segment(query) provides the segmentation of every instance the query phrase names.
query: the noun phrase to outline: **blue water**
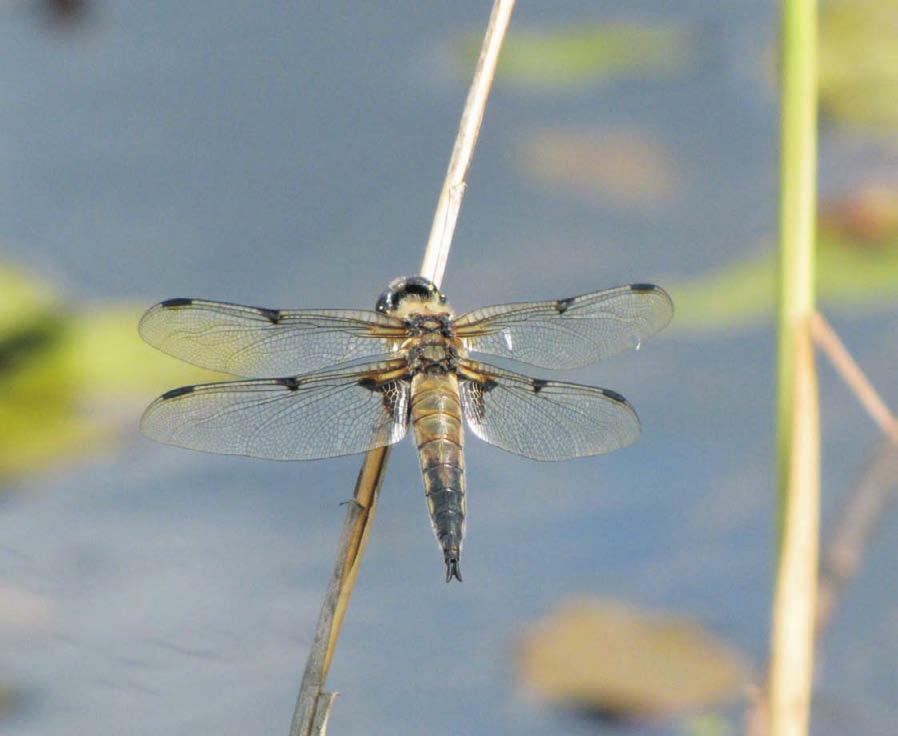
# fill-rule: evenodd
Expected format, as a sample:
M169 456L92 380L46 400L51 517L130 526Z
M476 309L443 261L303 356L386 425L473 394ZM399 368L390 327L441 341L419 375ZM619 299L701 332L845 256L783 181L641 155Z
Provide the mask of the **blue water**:
M389 278L417 269L467 85L449 62L449 41L484 26L484 3L175 3L97 3L83 25L67 33L48 29L24 1L0 7L0 238L4 259L23 263L77 301L198 296L273 306L370 306ZM639 408L645 435L636 446L606 458L542 465L469 441L470 524L462 585L444 585L441 556L430 531L414 453L407 442L393 453L375 526L329 681L340 693L330 726L333 734L588 734L607 728L527 701L514 689L514 637L567 595L589 592L692 615L762 664L766 651L773 506L771 443L774 344L771 324L743 332L705 340L672 333L570 378L618 389ZM22 708L2 725L5 734L286 733L343 514L359 464L357 457L297 465L208 456L153 445L133 432L120 453L34 477L0 507L0 582L48 600L46 621L1 630L0 676L26 693ZM678 74L538 92L500 83L491 101L443 288L458 311L500 301L568 295L629 281L681 281L764 247L776 230L776 109L769 71L775 4L742 1L665 3L645 1L522 3L513 26L564 25L624 17L683 24L696 38L694 63ZM827 638L814 733L890 733L897 706L891 684L898 651L895 520L888 517ZM521 142L534 131L560 127L615 129L635 126L661 141L673 158L676 197L646 213L577 201L521 176ZM876 432L827 368L822 371L826 521L839 494L865 460ZM892 406L898 406L898 317L893 313L862 317L835 313L833 319ZM624 729L625 735L669 733L676 725ZM828 182L827 132L821 169Z

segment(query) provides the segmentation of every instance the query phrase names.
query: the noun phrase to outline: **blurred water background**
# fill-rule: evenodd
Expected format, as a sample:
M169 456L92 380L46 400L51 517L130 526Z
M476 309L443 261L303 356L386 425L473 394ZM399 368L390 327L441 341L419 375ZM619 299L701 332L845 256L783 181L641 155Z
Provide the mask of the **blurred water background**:
M83 424L109 419L116 431L78 438L58 462L50 453L8 475L0 509L0 678L15 700L0 726L4 734L286 733L303 665L360 458L289 464L203 455L155 445L135 431L140 410L159 392L197 377L137 342L139 309L168 296L194 296L276 307L369 307L390 278L416 271L471 73L468 49L485 26L485 3L93 2L63 24L40 3L8 0L0 6L0 259L51 289L40 314L93 325L78 360L98 367L87 393L71 392L72 371L49 371L32 390L48 402L65 402ZM691 616L737 648L760 670L766 657L774 514L772 455L774 338L768 291L750 282L741 309L751 315L703 331L701 313L725 309L726 288L707 276L771 252L776 233L777 151L774 2L559 1L518 7L509 43L522 43L501 72L489 106L443 288L459 313L488 303L566 296L630 281L660 282L685 302L683 322L639 350L564 377L614 389L631 399L644 422L641 442L619 454L561 464L537 464L469 440L469 524L462 585L444 585L441 555L432 538L413 447L405 442L392 454L375 526L329 680L340 693L330 726L333 734L692 734L690 719L613 725L539 704L515 687L514 650L522 629L569 595L590 593ZM891 734L898 709L893 686L898 650L898 519L889 513L826 638L814 715L814 734ZM895 187L896 137L829 121L821 130L821 197L849 199L860 183ZM825 532L841 495L869 456L876 429L822 362ZM837 303L828 314L891 407L898 407L898 321L893 294L858 307ZM735 734L741 708L737 699L707 729ZM587 51L634 27L612 60ZM12 326L35 315L31 301L5 311Z

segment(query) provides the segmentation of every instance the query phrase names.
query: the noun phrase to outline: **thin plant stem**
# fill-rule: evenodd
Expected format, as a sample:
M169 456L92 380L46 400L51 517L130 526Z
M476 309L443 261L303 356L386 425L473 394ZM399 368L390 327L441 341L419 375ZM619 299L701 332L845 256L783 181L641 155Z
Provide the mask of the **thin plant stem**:
M813 670L814 634L819 538L819 415L816 374L810 320L814 312L814 260L816 196L817 22L816 0L782 0L781 171L780 232L781 262L777 415L777 455L779 551L772 612L770 672L768 681L767 706L770 736L805 736L808 731Z
M793 418L789 471L782 523L782 532L773 605L769 691L770 736L803 736L807 734L813 673L814 630L819 536L819 426L817 390L813 350L807 324L795 340Z
M815 654L819 660L823 634L831 621L845 589L860 567L862 556L894 495L895 488L898 483L898 449L889 438L880 441L872 459L868 462L848 489L831 536L821 556L821 568L817 585L817 598L815 628ZM767 736L769 725L764 694L767 686L762 684L751 688L745 718L744 733L748 736Z
M878 525L884 517L887 505L892 500L898 477L898 449L890 438L880 441L872 459L865 465L859 478L855 481L839 515L839 519L822 559L818 594L816 627L818 638L830 622L844 590L859 568L863 554Z
M496 0L491 13L470 89L462 115L459 129L438 202L420 271L422 275L439 285L442 281L449 252L466 186L466 177L477 141L503 40L509 24L515 0Z
M820 651L820 638L830 621L847 584L857 571L865 548L883 514L898 477L898 421L831 326L821 313L815 312L808 321L813 339L846 384L885 436L873 459L852 486L838 518L832 537L823 554L816 595L814 640L816 656ZM765 736L768 732L767 704L763 698L764 688L756 688L752 693L745 723L747 736Z
M881 517L896 477L898 462L898 421L888 407L827 320L818 312L812 316L811 323L814 339L842 379L886 437L886 441L878 450L874 461L868 465L862 477L857 483L840 517L841 521L834 534L832 543L824 556L818 591L817 626L818 636L828 623L842 591L859 566L863 548Z
M779 487L784 489L789 470L789 447L791 440L796 324L811 317L814 311L814 299L816 180L816 0L783 0L782 37L780 220L780 263L777 456Z
M336 562L316 627L315 635L302 680L290 729L290 736L324 736L335 694L323 691L343 621L373 520L378 496L390 451L388 446L367 452L358 477L353 498L348 504L339 542ZM465 188L465 179L475 148L499 53L508 27L515 0L495 0L477 65L461 119L460 126L436 210L420 273L439 285L444 273Z
M811 317L811 326L814 339L835 369L879 428L893 441L898 443L898 422L869 380L823 315L818 312Z

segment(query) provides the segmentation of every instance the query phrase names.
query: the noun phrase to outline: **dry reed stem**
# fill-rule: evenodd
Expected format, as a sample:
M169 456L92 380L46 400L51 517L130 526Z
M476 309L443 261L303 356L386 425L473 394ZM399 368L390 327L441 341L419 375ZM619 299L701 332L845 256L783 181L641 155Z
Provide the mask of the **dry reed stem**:
M771 736L804 736L808 732L811 689L813 679L815 615L818 569L819 521L819 412L813 345L809 326L806 321L803 326L796 328L793 383L794 391L792 438L788 479L789 494L783 517L784 530L777 569L777 580L774 594L771 648L769 703L770 730Z
M818 311L811 317L811 328L815 341L827 357L839 375L855 395L863 407L882 431L892 440L898 443L898 422L878 393L831 326Z
M466 177L477 141L501 48L516 0L495 0L469 92L462 115L458 134L450 159L434 217L420 272L439 286L442 282L449 251L466 185Z
M896 472L898 437L898 422L888 407L827 320L818 311L811 319L811 329L816 342L836 371L886 437L886 444L879 448L874 461L868 465L846 504L832 542L824 559L819 588L816 626L818 633L827 625L845 584L857 571L865 543L872 534L886 504L888 490L898 476Z
M290 730L290 736L324 736L335 694L323 691L324 686L371 526L390 448L384 446L366 454L343 525L333 574L320 612L315 635L304 673ZM499 54L516 0L495 0L471 86L462 115L460 126L436 210L420 273L439 285L442 280L465 188L465 179L476 145Z
M863 552L876 527L883 517L885 508L890 498L890 493L898 483L898 450L890 438L879 444L872 461L867 463L845 502L830 543L823 557L818 590L816 628L818 637L830 622L835 609L847 584L858 570Z
M337 557L327 592L320 611L314 639L306 665L291 725L290 736L324 736L327 720L336 694L323 692L325 682L347 605L358 570L373 517L386 463L389 447L375 449L367 453L358 477L353 498L347 505L347 511L341 531Z

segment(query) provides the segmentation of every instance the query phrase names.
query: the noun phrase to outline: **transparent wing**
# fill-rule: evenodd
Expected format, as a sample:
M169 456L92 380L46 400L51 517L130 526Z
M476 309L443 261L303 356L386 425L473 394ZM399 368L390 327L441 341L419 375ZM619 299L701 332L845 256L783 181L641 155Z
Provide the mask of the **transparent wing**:
M569 459L583 456L608 453L633 443L640 434L639 420L633 408L621 395L609 390L562 382L541 380L503 370L487 364L463 360L459 368L460 389L463 411L471 430L484 441L516 454L543 461Z
M562 300L516 303L482 308L463 315L454 322L455 333L464 339L469 350L499 356L549 369L570 369L585 366L628 348L638 346L641 341L663 329L672 320L673 304L668 294L660 287L648 284L631 284Z
M391 351L394 342L407 334L402 321L372 311L352 310L289 311L268 309L195 299L170 299L157 304L145 313L139 325L140 334L149 344L173 356L208 369L248 377L275 377L304 373L366 357L385 355Z
M402 360L282 379L226 382L178 388L163 394L147 408L141 421L141 429L148 437L164 443L209 452L282 460L304 460L358 453L397 442L406 434L410 387Z

